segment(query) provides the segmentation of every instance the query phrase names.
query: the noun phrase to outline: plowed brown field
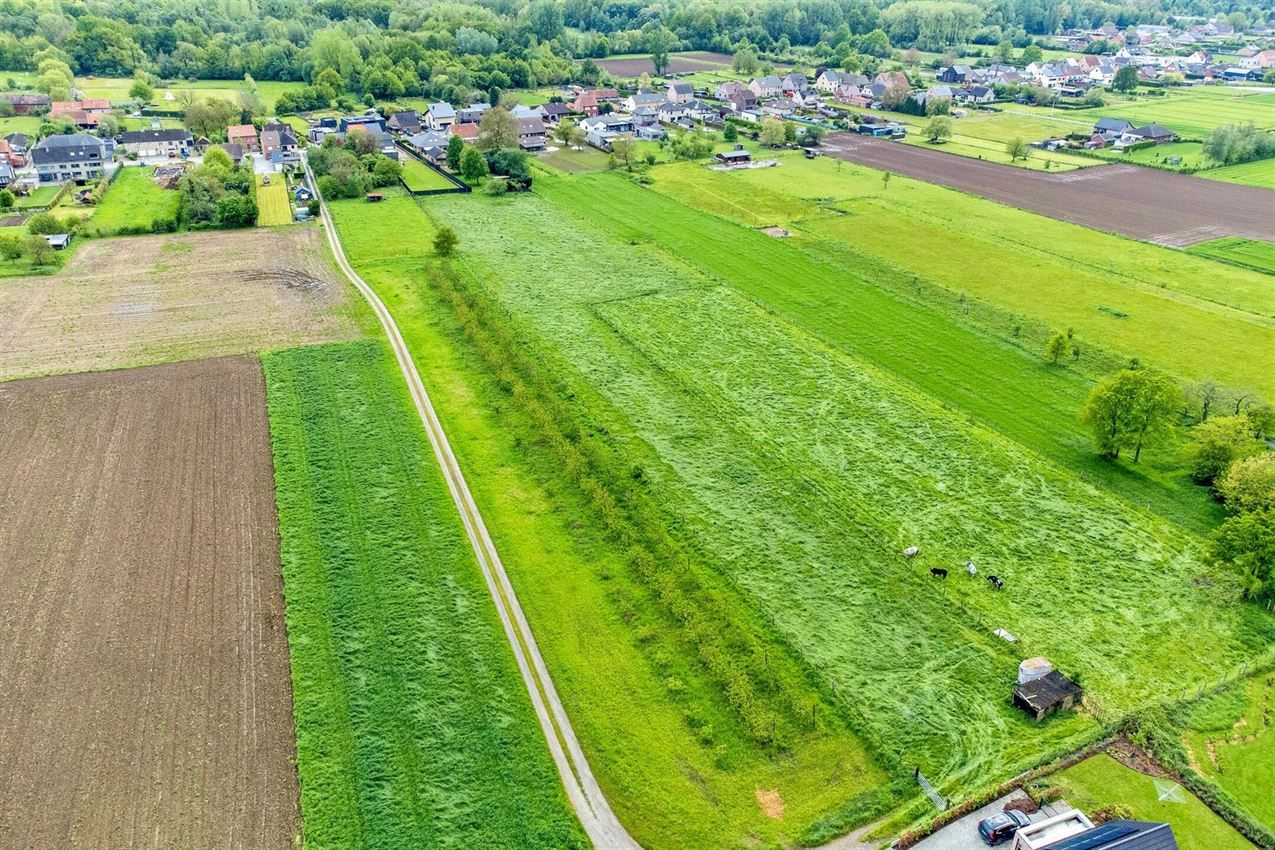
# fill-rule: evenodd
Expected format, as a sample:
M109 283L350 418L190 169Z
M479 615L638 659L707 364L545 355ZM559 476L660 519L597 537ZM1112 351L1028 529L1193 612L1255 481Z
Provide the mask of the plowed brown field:
M291 695L263 376L256 358L224 358L97 374L0 383L0 848L181 848L185 850L286 850L299 832Z
M335 274L315 228L279 228L96 240L84 245L63 270L56 276L0 279L0 380L131 366L250 352L358 336L353 300Z

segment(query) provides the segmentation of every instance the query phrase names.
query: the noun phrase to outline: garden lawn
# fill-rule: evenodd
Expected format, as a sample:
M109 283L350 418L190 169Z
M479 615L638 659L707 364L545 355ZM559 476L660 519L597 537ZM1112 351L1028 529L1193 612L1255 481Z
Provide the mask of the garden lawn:
M883 749L922 769L949 794L982 787L1095 735L1099 728L1084 715L1067 715L1037 726L1009 707L1007 697L1021 654L1045 654L1063 669L1083 676L1091 701L1113 717L1234 666L1267 648L1275 634L1261 611L1236 603L1235 580L1203 563L1198 539L1089 485L859 357L848 356L735 291L744 266L801 277L811 271L799 253L759 234L715 230L707 219L656 220L619 187L633 184L599 174L540 179L535 195L498 199L446 197L429 202L428 212L460 233L460 270L522 324L530 352L558 376L589 432L603 433L643 476L672 529L745 594ZM1004 594L958 573L966 557L1008 580ZM928 566L954 567L955 579L944 584L929 578ZM926 555L909 565L900 554L908 545L920 545ZM1013 648L992 634L1000 626L1020 636ZM815 281L843 281L816 268Z
M591 146L583 146L581 150L573 150L565 146L561 146L556 150L550 151L536 155L535 161L562 172L571 173L598 171L606 170L609 165L609 155Z
M1066 801L1087 813L1108 805L1124 805L1131 810L1134 819L1169 823L1180 847L1213 850L1252 850L1253 845L1186 789L1181 789L1185 797L1184 802L1160 801L1154 778L1126 767L1104 753L1093 756L1050 777L1063 790Z
M16 198L15 209L26 209L46 207L51 203L62 187L61 183L55 184L42 184L36 189L25 196Z
M309 848L471 847L555 850L588 846L566 798L492 603L396 363L380 341L365 341L272 352L264 356L275 469L288 634L291 651L304 845Z
M409 190L416 192L443 189L454 189L455 185L438 173L410 155L404 154L401 160L402 168L402 179Z
M1275 244L1263 241L1246 239L1238 237L1227 237L1197 244L1187 249L1188 253L1208 257L1232 264L1268 273L1275 274Z
M105 236L151 232L153 223L158 220L175 221L179 200L179 192L159 187L153 180L154 169L150 167L121 166L121 170L94 210L91 218L82 228L86 235Z
M267 175L257 174L256 200L258 208L257 225L262 226L275 226L292 224L293 220L291 197L288 191L286 177L282 174L273 174L268 185L263 182Z
M794 741L782 756L774 756L745 737L722 696L699 670L693 649L682 644L641 585L630 578L624 548L609 542L590 518L590 507L562 477L562 469L535 426L526 421L465 340L453 312L430 285L430 275L440 273L430 245L435 225L423 214L445 198L413 199L390 191L383 202L336 201L330 207L349 258L395 315L495 540L593 770L623 822L649 848L720 848L740 845L775 847L792 839L827 810L882 784L886 778L854 734L838 723L834 710L820 711L820 732ZM785 809L780 817L768 816L758 801L759 790L773 792ZM776 661L785 649L772 645Z

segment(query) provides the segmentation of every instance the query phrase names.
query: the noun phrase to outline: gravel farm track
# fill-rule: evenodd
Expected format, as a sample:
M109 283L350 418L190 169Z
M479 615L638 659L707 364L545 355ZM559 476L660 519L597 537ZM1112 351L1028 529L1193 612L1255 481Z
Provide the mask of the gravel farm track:
M263 374L257 357L237 357L0 383L0 743L0 850L45 848L182 848L186 850L289 850L300 832L288 646L285 631L271 457Z
M1051 173L1028 170L854 134L831 134L825 140L825 153L837 158L951 188L1067 222L1173 247L1182 247L1231 235L1275 242L1275 192L1261 188L1220 182L1130 165L1101 165L1067 172Z

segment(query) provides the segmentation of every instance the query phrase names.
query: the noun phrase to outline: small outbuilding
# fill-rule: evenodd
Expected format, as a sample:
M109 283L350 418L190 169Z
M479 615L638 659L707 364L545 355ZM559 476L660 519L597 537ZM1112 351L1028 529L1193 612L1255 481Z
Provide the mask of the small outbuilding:
M737 164L751 162L751 155L747 150L739 149L716 153L716 159L720 162L726 164Z
M1020 664L1018 683L1012 693L1012 704L1039 722L1053 712L1072 708L1080 699L1082 692L1080 687L1053 668L1049 661L1042 657L1028 658Z

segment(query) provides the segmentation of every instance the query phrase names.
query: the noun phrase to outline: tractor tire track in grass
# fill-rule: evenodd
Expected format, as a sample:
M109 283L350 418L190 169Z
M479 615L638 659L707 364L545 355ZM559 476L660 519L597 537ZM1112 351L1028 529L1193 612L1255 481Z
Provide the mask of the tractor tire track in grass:
M354 270L345 256L327 205L323 204L322 221L338 265L373 308L385 332L425 429L493 601L569 800L595 847L620 850L640 847L619 822L596 781L563 708L512 587L402 337L387 307ZM307 168L312 186L317 184Z

